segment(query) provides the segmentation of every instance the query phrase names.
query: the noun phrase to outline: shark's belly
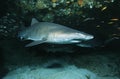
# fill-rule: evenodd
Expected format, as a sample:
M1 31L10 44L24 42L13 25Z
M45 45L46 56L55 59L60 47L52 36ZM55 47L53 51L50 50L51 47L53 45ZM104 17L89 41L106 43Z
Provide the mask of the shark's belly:
M81 42L78 40L74 40L74 38L68 35L60 34L62 35L54 34L50 34L47 39L47 42L49 43L62 44L66 44L77 43Z

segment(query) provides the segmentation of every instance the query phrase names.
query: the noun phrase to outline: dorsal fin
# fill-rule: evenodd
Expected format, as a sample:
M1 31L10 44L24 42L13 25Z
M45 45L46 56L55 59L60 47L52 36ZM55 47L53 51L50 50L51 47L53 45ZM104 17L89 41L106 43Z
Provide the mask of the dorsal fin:
M39 22L37 19L33 18L32 19L31 25L32 25Z

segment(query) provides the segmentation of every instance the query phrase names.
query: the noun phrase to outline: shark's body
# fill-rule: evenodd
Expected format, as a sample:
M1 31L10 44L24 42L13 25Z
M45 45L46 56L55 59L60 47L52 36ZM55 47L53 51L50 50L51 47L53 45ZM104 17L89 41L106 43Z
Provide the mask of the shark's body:
M32 46L43 43L47 43L62 44L68 44L79 43L83 41L87 41L88 40L93 39L93 35L88 34L74 29L61 25L53 23L47 22L39 22L35 19L32 19L32 21L31 26L24 30L20 32L18 36L22 39L25 38L23 39L29 40L33 40L33 42L25 46L27 47Z

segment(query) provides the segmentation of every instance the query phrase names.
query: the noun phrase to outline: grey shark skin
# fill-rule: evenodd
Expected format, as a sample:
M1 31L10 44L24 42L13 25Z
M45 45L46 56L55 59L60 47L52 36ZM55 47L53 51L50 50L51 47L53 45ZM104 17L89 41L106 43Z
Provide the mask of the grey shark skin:
M38 22L34 17L32 20L31 26L25 29L18 34L18 38L19 37L22 39L29 40L33 40L33 42L25 46L26 47L28 47L43 43L47 43L62 44L67 44L80 43L80 42L89 40L94 38L94 36L80 31L74 29L61 25L53 23L47 22Z

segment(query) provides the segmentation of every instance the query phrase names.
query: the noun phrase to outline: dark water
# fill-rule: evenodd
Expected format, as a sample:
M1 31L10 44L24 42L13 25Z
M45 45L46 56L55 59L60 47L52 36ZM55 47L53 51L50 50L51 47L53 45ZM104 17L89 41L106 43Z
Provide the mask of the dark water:
M86 56L85 57L89 56L96 57L97 55L104 56L108 57L110 60L108 61L114 62L117 67L116 70L118 69L117 74L113 74L119 77L120 73L120 46L120 4L119 0L115 0L115 2L111 3L103 3L107 8L106 10L102 11L100 10L103 8L95 8L91 9L87 8L82 8L80 10L82 9L82 14L80 15L75 13L77 10L79 14L79 12L76 8L72 8L75 14L69 15L65 15L61 14L58 16L57 10L59 10L61 6L54 8L51 9L53 10L43 9L39 10L41 11L33 11L27 10L27 12L22 8L15 3L18 1L14 0L10 1L11 0L6 0L2 1L2 0L0 2L0 79L4 76L11 70L27 65L38 65L38 61L34 62L31 60L35 61L34 57L39 59L39 58L48 60L51 59L57 59L61 60L65 58L67 58L64 60L71 60L71 63L69 61L69 64L74 64L76 65L74 61L74 59L76 59L82 56ZM28 48L23 47L30 41L22 41L16 37L20 29L24 25L28 26L29 25L32 18L35 17L40 21L44 21L44 17L46 13L50 14L54 14L54 18L50 19L48 17L47 21L51 21L77 29L91 34L95 36L95 40L90 43L92 45L96 45L97 43L97 47L88 48L80 47L73 45L63 45L43 44L39 45ZM47 67L49 68L63 67L62 66L62 65L58 63L53 63L54 64ZM91 20L83 21L88 18L94 18L94 20L89 19ZM84 14L85 18L82 17ZM79 67L83 67L85 66L81 66ZM72 61L73 58L73 63ZM100 60L103 61L105 60Z

